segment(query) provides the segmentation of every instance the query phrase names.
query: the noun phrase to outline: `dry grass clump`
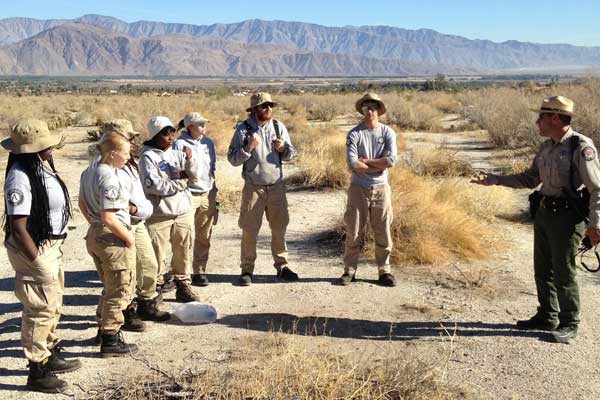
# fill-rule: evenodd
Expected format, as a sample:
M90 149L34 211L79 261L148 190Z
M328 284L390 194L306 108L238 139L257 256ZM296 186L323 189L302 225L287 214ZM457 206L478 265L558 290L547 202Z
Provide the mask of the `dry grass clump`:
M447 177L468 176L474 173L473 169L469 163L457 155L457 152L443 147L439 147L432 149L418 148L414 150L411 157L406 160L406 162L414 173L418 175L422 175L442 177Z
M386 104L387 112L381 119L385 122L399 127L402 129L413 129L427 131L432 131L441 129L441 125L440 120L443 114L432 106L426 103L420 103L411 101L407 98L403 98L399 96L389 96L384 100Z
M302 113L306 112L306 118L313 120L318 120L328 122L332 120L336 117L354 111L354 101L357 101L351 95L331 94L320 95L316 94L309 94L305 95L291 95L277 97L291 114Z
M357 363L338 353L319 351L310 351L279 334L271 334L267 336L245 338L240 345L241 349L219 364L198 365L194 371L192 366L178 376L165 372L159 377L138 377L118 386L104 389L93 399L99 399L106 395L122 399L149 399L178 398L222 400L229 399L315 399L332 400L337 399L430 400L467 398L467 394L461 389L442 382L442 371L432 363L412 357L390 356L383 360L363 360Z

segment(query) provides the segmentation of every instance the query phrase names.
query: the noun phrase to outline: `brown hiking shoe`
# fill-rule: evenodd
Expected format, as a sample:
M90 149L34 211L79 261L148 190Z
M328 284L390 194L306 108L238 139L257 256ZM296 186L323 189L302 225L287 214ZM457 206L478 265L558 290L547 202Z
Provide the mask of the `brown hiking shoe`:
M185 281L176 281L176 287L177 285L175 300L179 302L188 303L186 302L200 301L200 298L193 291L190 284Z
M170 315L168 312L162 311L158 308L157 298L151 299L152 300L141 299L137 298L138 306L137 313L139 317L143 320L147 320L160 322L170 320Z
M67 382L58 378L52 370L47 366L48 358L47 358L41 362L37 362L29 361L29 373L26 386L28 389L45 393L60 393L66 390L68 386Z
M136 304L132 303L123 311L125 320L123 325L121 329L126 331L139 332L143 332L146 328L145 324L137 314L137 308Z

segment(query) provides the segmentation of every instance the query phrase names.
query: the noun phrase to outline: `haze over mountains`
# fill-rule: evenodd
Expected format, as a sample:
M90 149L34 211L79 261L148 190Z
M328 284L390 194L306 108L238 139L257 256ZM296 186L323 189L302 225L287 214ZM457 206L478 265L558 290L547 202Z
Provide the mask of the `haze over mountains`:
M485 40L472 40L457 36L442 34L429 29L411 30L382 26L332 27L296 22L249 20L231 24L194 25L143 21L128 23L111 17L87 15L74 20L39 20L27 18L0 19L0 75L170 75L272 77L283 76L393 76L482 73L518 68L539 68L600 64L600 47L581 47L564 44L540 44L511 41L497 43Z

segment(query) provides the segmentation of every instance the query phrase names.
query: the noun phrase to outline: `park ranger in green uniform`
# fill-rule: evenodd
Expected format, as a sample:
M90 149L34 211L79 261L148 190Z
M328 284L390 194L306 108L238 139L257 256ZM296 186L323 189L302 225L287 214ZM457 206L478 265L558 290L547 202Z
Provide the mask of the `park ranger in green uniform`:
M536 122L541 136L548 138L540 147L530 168L523 173L505 176L484 173L472 182L484 185L498 185L516 188L536 188L541 182L539 209L534 218L534 271L539 304L537 313L530 319L517 322L517 328L527 330L542 330L551 331L549 340L560 343L567 343L576 336L579 322L579 291L575 276L576 272L575 256L584 231L584 221L587 216L589 220L585 234L591 239L592 245L600 241L599 219L600 209L600 167L597 151L591 139L574 131L570 126L574 105L571 100L559 95L544 99L540 109L531 110L540 113ZM584 185L589 192L589 214L585 215L568 199L574 197L574 190Z

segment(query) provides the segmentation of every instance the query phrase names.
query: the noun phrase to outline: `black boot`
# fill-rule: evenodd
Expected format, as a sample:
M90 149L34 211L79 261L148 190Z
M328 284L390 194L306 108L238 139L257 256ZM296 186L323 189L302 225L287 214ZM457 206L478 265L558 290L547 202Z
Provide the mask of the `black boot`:
M29 362L29 373L26 386L31 390L47 393L61 393L69 386L66 382L56 377L55 373L48 368L48 358L40 362Z
M51 354L48 358L46 366L55 373L64 373L72 371L79 369L82 365L80 361L76 359L70 360L65 360L60 353L63 348L58 344L51 349Z
M123 312L125 320L123 325L121 329L126 331L139 332L143 332L145 329L145 324L140 318L137 313L137 305L133 302L127 306L127 307Z
M115 357L127 355L130 353L136 353L138 349L137 345L133 344L127 344L123 339L122 333L120 331L115 334L111 335L107 334L102 334L102 342L100 350L102 357Z
M170 315L168 312L162 311L158 308L158 302L156 298L150 300L140 299L137 300L138 306L137 313L139 317L143 320L158 321L166 321L170 319Z

